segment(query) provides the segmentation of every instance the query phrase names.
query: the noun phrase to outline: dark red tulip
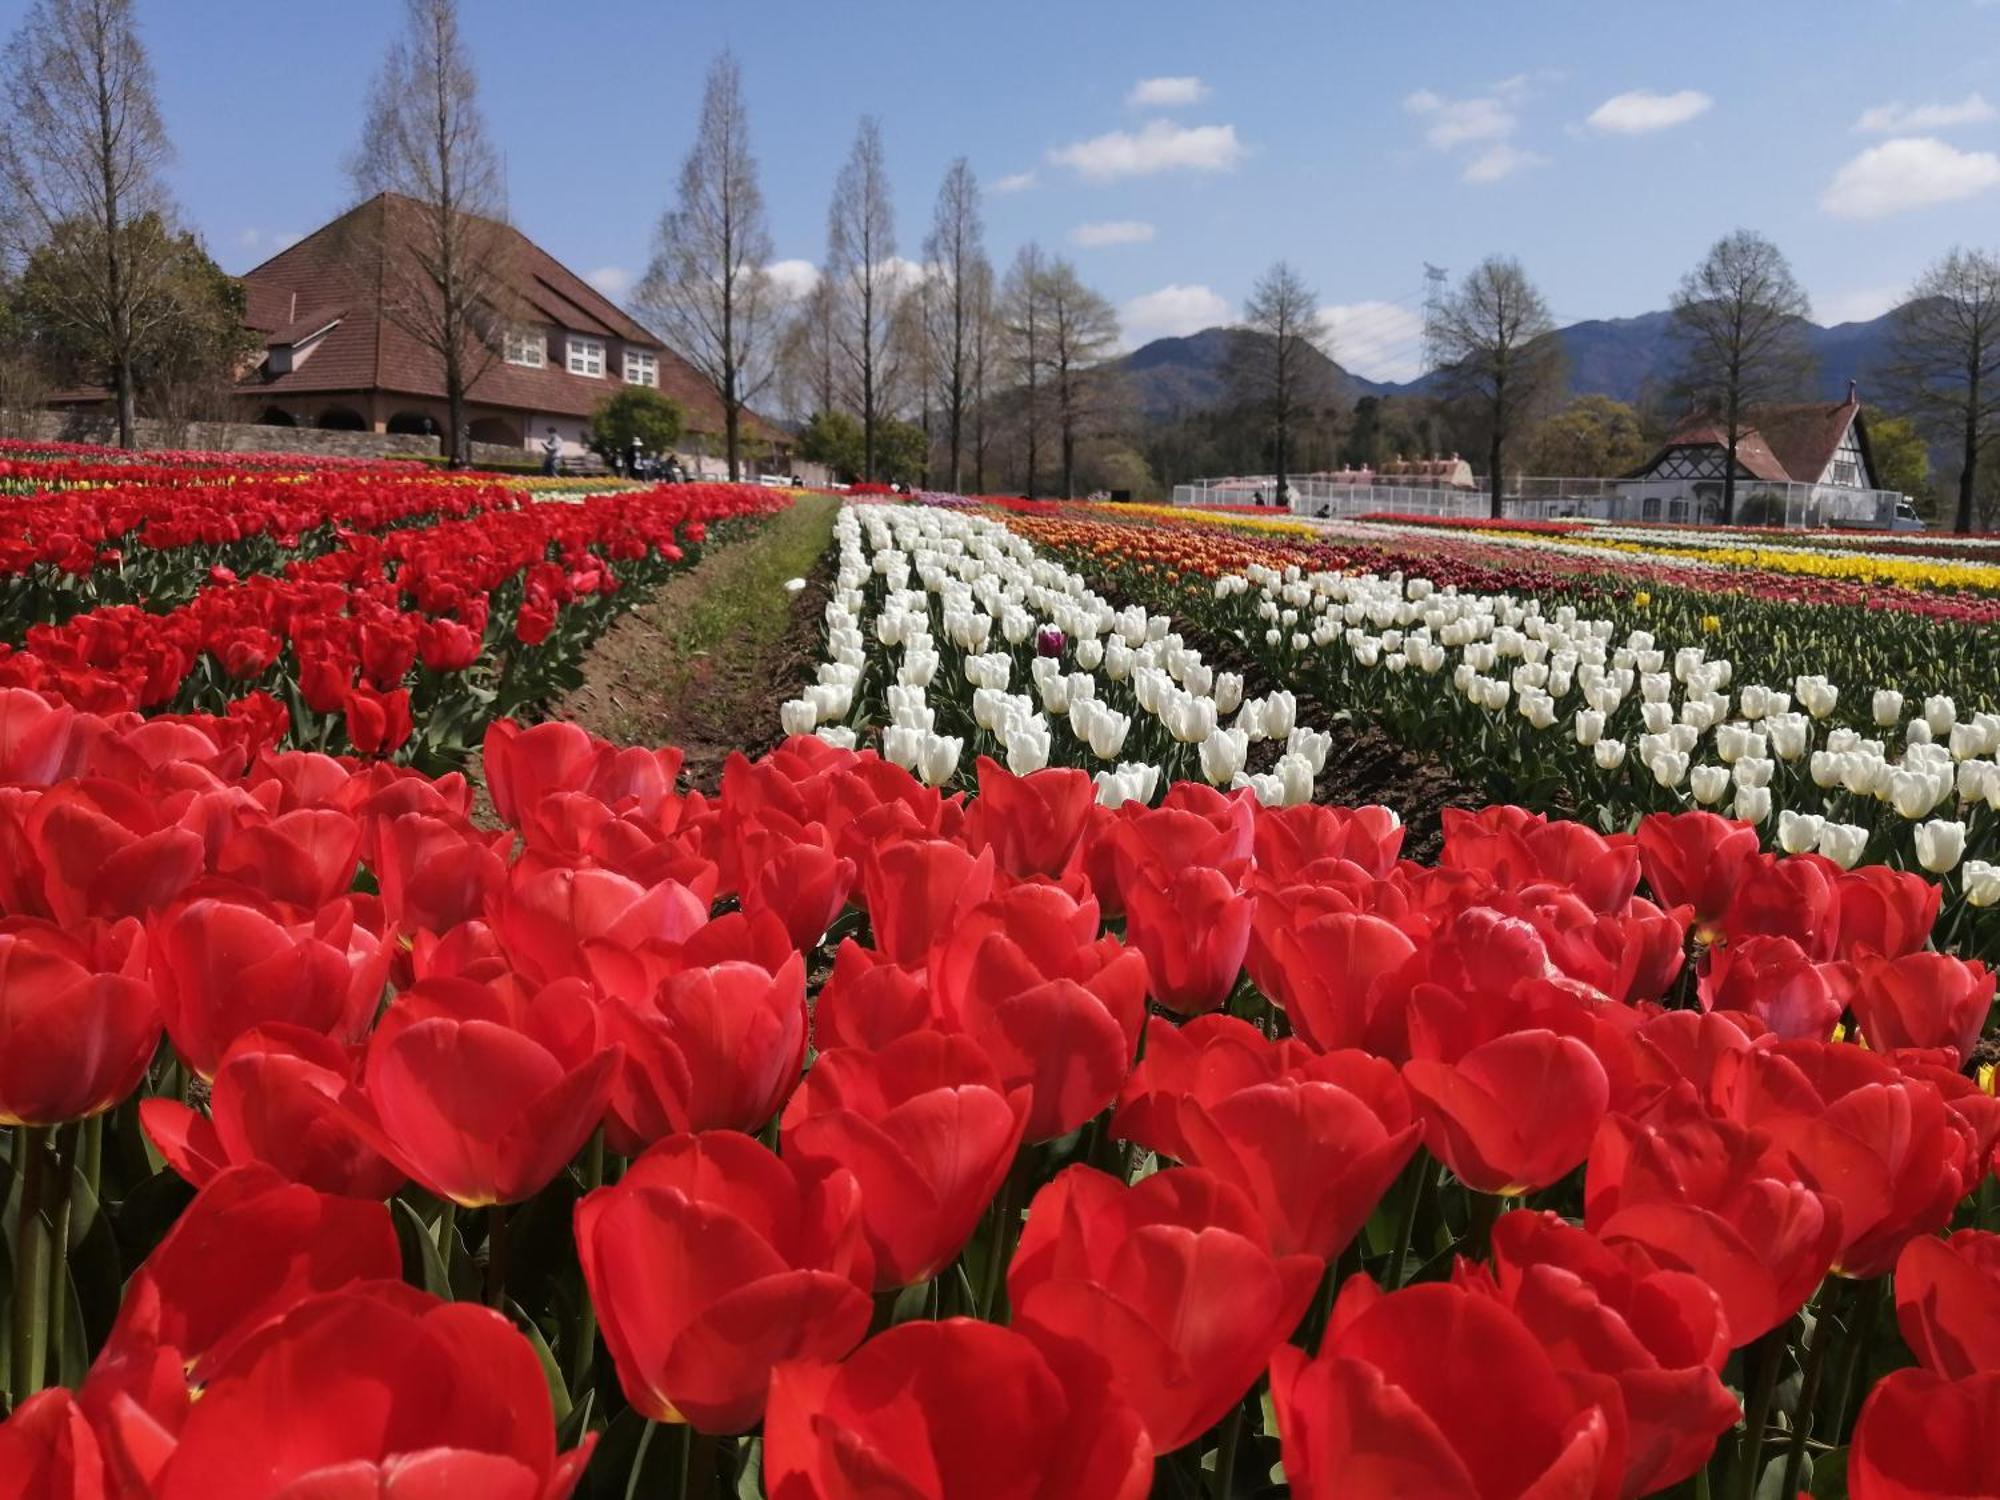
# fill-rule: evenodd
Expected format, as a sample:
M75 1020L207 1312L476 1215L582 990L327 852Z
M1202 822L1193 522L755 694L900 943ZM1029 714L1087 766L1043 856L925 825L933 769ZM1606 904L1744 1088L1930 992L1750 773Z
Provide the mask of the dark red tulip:
M271 1168L255 1164L225 1170L198 1193L129 1283L107 1346L106 1358L148 1348L172 1349L194 1384L205 1383L247 1339L312 1293L401 1274L401 1255L386 1207L325 1193L284 1180Z
M1004 1090L996 1069L970 1038L918 1032L871 1054L843 1047L820 1054L784 1110L780 1129L785 1159L812 1170L850 1169L861 1184L865 1221L876 1259L878 1287L887 1289L932 1278L958 1254L1009 1171L1025 1127L1030 1103L1028 1089Z
M46 787L74 773L73 752L76 747L76 709L53 701L27 688L0 688L0 785L24 787Z
M1155 1001L1179 1014L1192 1015L1221 1007L1234 988L1248 947L1255 897L1240 890L1231 874L1216 868L1193 866L1162 875L1160 883L1139 875L1122 883L1128 942L1145 956L1150 991Z
M770 1500L879 1500L890 1496L961 1500L1143 1500L1153 1486L1153 1451L1136 1415L1109 1389L1100 1366L1088 1360L1056 1358L1012 1330L961 1318L900 1324L870 1340L841 1365L803 1359L781 1364L773 1371L765 1430L764 1485Z
M1692 811L1674 814L1651 814L1642 819L1637 832L1637 848L1647 883L1660 902L1669 908L1685 904L1692 908L1697 923L1708 925L1720 922L1760 847L1755 825L1729 820L1707 812Z
M1015 1325L1041 1346L1074 1358L1093 1351L1109 1365L1114 1387L1138 1413L1156 1450L1167 1453L1200 1436L1244 1396L1277 1347L1295 1329L1322 1276L1323 1262L1311 1254L1274 1255L1255 1208L1238 1190L1199 1168L1170 1168L1133 1185L1086 1166L1068 1168L1036 1194L1007 1276Z
M1582 1164L1609 1103L1609 1081L1601 1062L1581 1040L1536 1028L1510 1034L1474 1047L1454 1062L1419 1057L1404 1065L1404 1079L1424 1119L1426 1146L1474 1191L1512 1195L1548 1186Z
M152 989L146 978L146 947L140 923L129 918L115 924L91 922L66 931L38 918L0 920L0 1125L53 1125L100 1114L136 1090L158 1045L162 1025Z
M1718 1438L1739 1420L1739 1404L1718 1378L1731 1349L1720 1298L1693 1274L1657 1269L1635 1246L1615 1253L1594 1236L1551 1213L1511 1212L1499 1216L1492 1231L1494 1286L1563 1373L1586 1380L1608 1376L1621 1394L1627 1428L1623 1495L1653 1494L1690 1476L1706 1462ZM1477 1291L1483 1272L1467 1280Z
M1921 1366L1945 1379L1958 1380L1977 1374L2000 1373L2000 1234L1967 1229L1940 1240L1926 1235L1913 1238L1904 1246L1895 1266L1894 1289L1898 1322L1905 1341Z
M1855 1428L1846 1464L1846 1490L1853 1500L1943 1500L2000 1494L2000 1449L1992 1440L2000 1426L2000 1374L1984 1373L1953 1381L1921 1369L1900 1369L1884 1377L1867 1396Z
M1880 1051L1950 1047L1961 1061L1970 1058L1994 1003L1996 974L1981 962L1925 951L1893 959L1860 959L1851 966L1849 1002L1870 1048Z
M929 992L947 1027L971 1035L991 1057L1006 1088L1029 1085L1033 1094L1026 1139L1046 1141L1078 1127L1110 1103L1132 1066L1144 1017L1147 969L1142 955L1109 937L1098 939L1099 914L1095 901L1078 902L1058 886L1025 883L970 911L930 954Z
M725 1130L664 1140L638 1159L616 1185L586 1194L574 1215L578 1254L628 1401L652 1421L687 1422L708 1433L739 1432L761 1420L772 1365L788 1359L838 1361L865 1337L872 1314L873 1261L863 1232L859 1184L844 1170L807 1181L753 1138Z
M275 1021L296 1024L347 1043L364 1036L383 993L391 952L356 922L352 905L345 899L323 906L309 920L293 922L246 896L240 900L203 897L157 918L151 934L151 972L167 1032L178 1054L204 1077L211 1077L230 1041L253 1027Z
M108 1487L100 1444L82 1408L69 1390L57 1387L28 1398L0 1426L0 1500L106 1500L114 1492Z
M992 850L997 870L1015 878L1059 874L1066 867L1082 838L1094 799L1094 788L1088 774L1075 769L1049 768L1018 777L985 755L977 761L978 791L965 818L963 841L972 851Z
M1209 1099L1195 1093L1182 1101L1179 1124L1194 1163L1241 1189L1260 1211L1277 1254L1307 1253L1331 1264L1352 1241L1417 1148L1423 1129L1413 1118L1408 1095L1392 1064L1357 1052L1337 1052L1318 1057L1298 1072Z
M1346 1282L1316 1359L1289 1343L1278 1347L1271 1361L1272 1401L1277 1417L1287 1482L1298 1500L1398 1500L1419 1495L1444 1500L1612 1500L1620 1494L1624 1424L1618 1401L1597 1402L1562 1373L1530 1328L1502 1302L1446 1283L1425 1284L1383 1296L1365 1276Z
M300 1302L217 1372L194 1405L153 1491L161 1500L202 1500L221 1495L257 1500L285 1497L489 1497L493 1500L564 1500L576 1486L595 1440L559 1456L547 1379L530 1343L501 1313L481 1306L440 1301L397 1283L323 1294Z
M207 1116L167 1096L142 1100L138 1108L145 1131L176 1172L198 1188L232 1166L263 1162L285 1178L328 1193L379 1200L392 1195L407 1179L356 1132L348 1111L359 1062L359 1053L321 1034L296 1026L275 1023L242 1033L223 1054L212 1084Z
M409 690L401 687L391 692L379 692L363 684L350 689L342 705L349 742L356 753L362 755L389 754L400 748L409 738L413 729Z
M1722 1299L1731 1342L1740 1348L1792 1317L1830 1269L1841 1242L1840 1208L1794 1178L1767 1137L1707 1115L1691 1096L1678 1096L1647 1125L1616 1114L1604 1120L1586 1169L1585 1226L1610 1245L1634 1243L1662 1268L1687 1271L1706 1281Z
M621 1049L598 1046L589 999L560 985L515 1007L491 987L460 980L430 980L400 995L369 1042L362 1095L353 1101L353 1114L371 1144L432 1192L468 1208L522 1201L540 1191L575 1154L603 1119Z
M1786 937L1797 943L1813 963L1833 959L1840 929L1840 867L1821 855L1809 853L1791 856L1760 854L1746 863L1742 878L1720 925L1725 939L1731 943L1753 936Z

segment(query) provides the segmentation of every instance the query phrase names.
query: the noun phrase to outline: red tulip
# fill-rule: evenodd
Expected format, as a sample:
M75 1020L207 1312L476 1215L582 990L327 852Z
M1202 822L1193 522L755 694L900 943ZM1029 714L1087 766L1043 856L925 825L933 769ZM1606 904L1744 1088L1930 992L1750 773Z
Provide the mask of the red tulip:
M600 744L581 726L567 720L553 719L525 729L514 720L494 719L485 732L482 754L485 781L500 819L511 826L519 828L546 794L585 789L598 760Z
M1609 1082L1603 1066L1584 1042L1536 1028L1511 1034L1477 1045L1454 1062L1418 1057L1405 1065L1404 1078L1424 1118L1426 1146L1474 1191L1512 1195L1548 1186L1582 1163L1609 1104Z
M540 1191L571 1159L603 1119L613 1076L623 1055L617 1046L598 1048L588 999L560 985L515 1009L493 988L461 980L430 980L401 994L370 1041L362 1096L352 1102L355 1120L373 1146L436 1195L468 1207L520 1202Z
M1814 963L1833 958L1840 928L1840 867L1821 855L1805 854L1783 857L1761 853L1745 864L1743 876L1720 925L1725 939L1732 943L1751 936L1785 937L1795 941Z
M1357 913L1337 913L1264 929L1273 997L1282 1005L1295 1031L1309 1044L1326 1051L1361 1046L1369 1037L1377 1008L1397 975L1417 950L1406 933L1379 917Z
M398 931L409 935L422 930L439 934L481 915L506 882L503 835L481 835L444 818L411 811L383 821L379 827L379 849L372 863L388 920Z
M778 1365L772 1374L765 1434L764 1483L771 1500L874 1500L891 1496L951 1500L1143 1500L1152 1487L1153 1451L1135 1414L1108 1389L1100 1367L1087 1360L1055 1358L1016 1332L972 1319L901 1323L869 1341L842 1365L804 1359Z
M129 918L116 924L88 923L67 931L33 917L0 920L0 1125L50 1125L86 1118L115 1106L138 1087L158 1045L162 1025L152 989L146 980L146 948L140 923Z
M773 973L754 962L731 960L685 970L666 979L650 1002L612 1001L606 1011L610 1037L622 1045L625 1059L612 1091L614 1149L626 1156L671 1132L762 1129L796 1088L804 1068L808 1028L804 957L792 951Z
M204 1077L212 1077L223 1051L241 1033L268 1022L289 1022L345 1042L363 1037L383 993L391 952L355 921L353 906L345 899L321 907L311 920L291 923L245 896L242 900L201 897L155 920L151 946L151 971L167 1032L178 1054Z
M1565 1374L1586 1381L1605 1376L1617 1386L1628 1426L1623 1495L1649 1495L1691 1476L1707 1460L1716 1441L1740 1417L1738 1403L1718 1378L1731 1348L1720 1299L1699 1277L1658 1269L1634 1246L1619 1255L1589 1233L1550 1213L1511 1212L1500 1215L1491 1233L1496 1290ZM1466 1279L1476 1291L1484 1272Z
M813 824L790 829L761 825L745 831L740 838L740 898L743 909L753 914L769 911L782 920L794 946L805 952L815 947L846 905L857 876L854 862L833 852L822 829Z
M1838 1023L1842 1008L1821 968L1809 961L1798 945L1789 938L1753 936L1739 939L1711 951L1698 988L1704 1009L1747 1012L1782 1038L1826 1040Z
M1885 865L1867 865L1843 873L1839 879L1840 931L1836 957L1852 959L1873 955L1894 959L1920 950L1929 940L1941 906L1942 888L1914 872L1894 870Z
M1591 985L1613 1000L1627 1005L1660 1000L1680 975L1685 961L1688 911L1685 907L1666 913L1644 898L1633 897L1619 915L1598 915L1569 925L1537 922L1550 962L1565 975Z
M0 688L0 786L47 787L74 774L73 753L76 746L76 709L54 702L27 688Z
M1338 808L1316 803L1305 803L1283 808L1257 808L1252 846L1258 871L1280 885L1311 881L1333 861L1347 861L1379 881L1393 870L1406 831L1397 815L1387 807Z
M1148 1019L1144 1034L1144 1056L1121 1087L1110 1127L1113 1138L1135 1142L1150 1150L1184 1162L1192 1160L1193 1150L1183 1132L1182 1102L1191 1097L1219 1099L1246 1087L1279 1079L1285 1072L1287 1055L1250 1023L1221 1013L1209 1013L1178 1026L1158 1014Z
M506 888L492 899L490 922L512 964L536 984L591 975L590 951L599 945L628 950L649 942L684 943L709 919L708 905L678 881L663 880L649 888L607 869L540 868L525 859L513 867Z
M706 1432L740 1432L761 1420L772 1365L787 1359L839 1360L864 1338L872 1315L873 1261L863 1233L859 1186L847 1171L808 1181L749 1136L717 1131L665 1140L637 1160L616 1185L591 1192L576 1206L575 1229L579 1257L628 1401L652 1421L689 1422Z
M1942 1240L1926 1236L1913 1237L1904 1247L1895 1266L1894 1289L1898 1322L1905 1341L1921 1366L1944 1379L1960 1380L1976 1374L2000 1374L2000 1234L1967 1229Z
M48 912L65 925L94 917L142 916L170 904L203 871L207 851L199 834L166 818L157 802L131 787L107 780L85 779L63 783L40 795L22 825L24 840L41 870Z
M1276 1347L1295 1329L1321 1279L1324 1264L1313 1254L1273 1255L1257 1212L1240 1192L1204 1170L1178 1167L1153 1174L1133 1187L1093 1168L1069 1167L1036 1195L1007 1275L1015 1325L1039 1345L1070 1357L1092 1351L1108 1363L1116 1390L1139 1414L1155 1450L1177 1450L1215 1424L1251 1388Z
M992 850L997 869L1017 879L1038 875L1056 876L1065 868L1081 841L1094 800L1094 788L1089 776L1080 770L1051 768L1018 777L985 755L977 761L978 794L972 801L963 830L963 841L971 851Z
M1852 1500L1943 1500L2000 1494L2000 1451L1992 1437L2000 1427L2000 1374L1984 1373L1953 1381L1924 1370L1902 1369L1889 1374L1870 1391L1857 1422L1848 1455L1845 1486Z
M282 1176L325 1193L381 1200L403 1185L406 1175L361 1139L349 1116L349 1093L355 1082L358 1054L324 1035L297 1026L275 1023L243 1032L223 1054L211 1088L208 1116L166 1096L144 1099L138 1109L147 1134L177 1173L199 1188L231 1166L262 1162Z
M1852 966L1850 1004L1870 1047L1881 1052L1909 1048L1953 1048L1959 1061L1969 1059L1990 1014L1995 997L1996 975L1985 964L1933 952L1918 952L1894 959L1861 959Z
M129 1283L103 1357L108 1360L153 1347L174 1350L191 1383L202 1385L266 1325L312 1293L401 1274L401 1255L387 1208L285 1182L271 1168L254 1164L226 1170L200 1190Z
M1147 970L1142 955L1111 938L1098 939L1098 910L1095 901L1078 902L1057 886L1027 883L971 910L930 954L929 993L949 1029L965 1031L986 1050L1007 1089L1026 1084L1033 1090L1026 1139L1042 1142L1077 1128L1110 1103L1132 1066L1144 1017Z
M1028 1089L1004 1090L996 1071L977 1044L964 1037L919 1032L871 1054L843 1048L821 1053L783 1111L780 1146L787 1160L818 1171L849 1168L861 1184L863 1209L881 1290L932 1278L959 1253L1010 1170L1030 1111Z
M965 912L989 898L993 888L994 868L991 853L973 854L960 844L945 840L913 840L880 847L862 866L862 882L876 950L891 961L906 966L922 966L933 942L947 933Z
M286 1497L383 1497L480 1496L498 1500L565 1500L575 1487L595 1441L558 1456L547 1380L528 1340L501 1313L475 1305L444 1303L406 1286L392 1283L321 1295L301 1302L212 1378L194 1405L153 1491L161 1500L203 1500L222 1495L258 1500Z
M1732 1345L1742 1347L1790 1318L1814 1291L1832 1264L1841 1240L1840 1208L1796 1181L1777 1161L1769 1138L1706 1115L1690 1096L1675 1097L1651 1125L1614 1115L1607 1118L1592 1149L1586 1172L1585 1226L1609 1245L1636 1244L1661 1268L1687 1271L1706 1281L1721 1297Z
M379 692L363 684L350 689L342 705L349 741L355 752L363 756L392 753L408 740L413 729L409 689L399 688L392 692Z
M895 1039L915 1031L943 1028L930 1000L926 972L900 966L848 938L839 943L830 973L813 1004L814 1044L821 1051L844 1046L876 1051Z
M1586 1387L1568 1382L1533 1332L1503 1303L1453 1285L1428 1283L1384 1296L1362 1276L1347 1281L1316 1359L1291 1344L1278 1347L1271 1361L1272 1401L1277 1417L1287 1482L1299 1500L1370 1500L1422 1496L1439 1500L1613 1500L1620 1492L1623 1424L1618 1402L1593 1402Z
M1664 906L1690 905L1698 924L1716 924L1727 910L1760 845L1754 825L1731 821L1709 813L1693 811L1675 814L1651 814L1642 819L1637 832L1639 858L1648 885Z
M325 808L296 810L268 820L242 825L223 843L214 862L215 872L257 890L268 899L311 911L348 893L353 884L361 849L361 830L352 815Z
M1416 1149L1423 1129L1413 1120L1408 1095L1392 1064L1357 1052L1338 1052L1315 1058L1302 1072L1245 1087L1212 1100L1190 1095L1181 1105L1180 1128L1191 1149L1189 1160L1242 1190L1262 1214L1274 1250L1280 1254L1305 1253L1333 1263L1352 1241Z
M1229 872L1204 866L1190 866L1163 876L1160 884L1138 875L1122 884L1129 942L1145 956L1150 992L1161 1005L1185 1016L1219 1008L1232 992L1245 960L1255 902L1252 896L1239 890Z
M104 1500L114 1492L108 1489L100 1443L72 1392L58 1386L28 1398L0 1426L0 1500Z

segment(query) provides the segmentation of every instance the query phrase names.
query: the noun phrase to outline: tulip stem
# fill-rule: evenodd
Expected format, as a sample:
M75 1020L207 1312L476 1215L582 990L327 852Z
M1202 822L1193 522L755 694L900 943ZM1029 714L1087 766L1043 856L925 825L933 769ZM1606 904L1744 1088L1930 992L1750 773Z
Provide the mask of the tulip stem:
M15 1159L21 1182L15 1250L12 1316L12 1398L16 1408L42 1388L48 1303L45 1258L47 1235L41 1220L41 1203L47 1151L48 1127L22 1126L17 1128Z
M1011 1220L1014 1216L1014 1173L1010 1170L1002 1186L994 1207L994 1226L989 1243L979 1315L989 1322L998 1322L998 1304L1004 1284L1005 1263L1010 1254Z
M485 1283L486 1300L489 1307L502 1308L505 1298L508 1205L496 1203L488 1208L488 1249Z
M1237 1452L1245 1416L1245 1404L1239 1400L1222 1424L1216 1461L1216 1500L1231 1500Z
M1845 1301L1842 1295L1844 1282L1830 1278L1823 1286L1816 1302L1814 1328L1805 1356L1801 1389L1794 1410L1794 1419L1787 1447L1783 1479L1779 1495L1795 1495L1807 1443L1811 1434L1815 1407L1827 1353L1835 1328L1835 1309Z
M1786 1346L1783 1324L1756 1339L1744 1352L1748 1387L1745 1405L1745 1429L1739 1446L1736 1472L1732 1475L1734 1491L1739 1500L1753 1500L1756 1491L1764 1436Z
M578 1315L570 1352L569 1383L573 1400L578 1392L593 1360L597 1333L597 1317L587 1278L580 1279ZM586 1152L584 1171L584 1190L586 1194L602 1186L604 1178L605 1151L603 1130L601 1126L592 1135Z
M67 1266L67 1250L73 1211L73 1184L81 1126L73 1123L56 1128L55 1180L50 1198L50 1259L48 1304L50 1364L57 1381L62 1381L67 1352L69 1286Z
M635 1451L625 1490L625 1500L635 1500L639 1493L640 1483L644 1470L646 1457L659 1426L656 1421L648 1420L644 1424Z
M1847 1428L1847 1412L1883 1298L1878 1285L1866 1284L1857 1287L1855 1298L1857 1305L1852 1314L1836 1401L1831 1411L1827 1433L1830 1440L1838 1444Z
M1387 1284L1392 1291L1403 1286L1418 1211L1429 1177L1425 1158L1421 1154L1412 1161L1408 1174L1409 1184L1398 1226L1396 1244Z

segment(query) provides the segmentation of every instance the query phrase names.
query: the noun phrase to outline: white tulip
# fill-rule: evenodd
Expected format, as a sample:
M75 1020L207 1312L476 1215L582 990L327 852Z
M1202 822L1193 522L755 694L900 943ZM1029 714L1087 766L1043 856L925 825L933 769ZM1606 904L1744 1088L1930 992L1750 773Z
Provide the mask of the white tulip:
M1956 708L1953 699L1946 695L1934 695L1924 698L1923 717L1934 736L1948 733L1957 720Z
M1663 788L1671 790L1679 786L1689 776L1689 755L1678 751L1664 750L1652 757L1651 766L1656 782Z
M1824 790L1830 790L1842 782L1842 755L1829 751L1815 751L1810 755L1809 768L1811 778L1817 786Z
M1868 842L1868 830L1862 826L1829 822L1823 826L1818 843L1818 851L1843 869L1850 869L1860 860Z
M1296 752L1288 752L1280 757L1273 768L1283 787L1283 804L1287 806L1301 805L1312 801L1317 768L1303 755Z
M1051 749L1051 732L1045 721L1016 726L1004 736L1004 745L1008 769L1016 775L1026 775L1048 766Z
M1799 813L1788 809L1780 812L1778 826L1778 843L1785 852L1792 854L1804 853L1814 848L1820 839L1826 820L1823 816Z
M905 685L926 686L933 680L940 665L939 655L933 650L906 651L898 670L898 682Z
M810 734L819 723L818 709L811 700L803 698L785 700L780 706L780 720L783 733L788 736Z
M1965 860L1962 874L1965 897L1972 906L1983 908L2000 903L2000 866L1984 861Z
M1810 731L1808 721L1801 716L1788 714L1767 718L1765 726L1771 751L1777 758L1794 763L1806 754Z
M1734 803L1734 815L1738 820L1760 825L1769 817L1772 805L1771 793L1768 787L1758 786L1739 786Z
M1802 706L1816 719L1824 719L1833 712L1838 700L1838 690L1823 676L1802 676L1795 679L1794 692Z
M1775 762L1767 758L1753 758L1747 757L1738 761L1731 769L1732 778L1738 787L1768 787L1775 772Z
M1875 726L1886 729L1894 727L1901 719L1904 701L1904 694L1892 689L1881 689L1874 692L1872 698L1872 717Z
M837 749L850 750L856 749L858 741L857 733L851 726L824 726L815 731L818 738Z
M1987 737L1982 727L1973 723L1956 723L1949 730L1948 745L1949 752L1955 759L1963 761L1979 755L1985 750Z
M1287 753L1299 756L1308 764L1315 777L1323 770L1333 742L1330 734L1296 726L1286 741Z
M1933 820L1916 825L1913 831L1915 848L1919 864L1932 873L1942 875L1956 868L1963 856L1966 840L1966 827L1961 821Z
M1912 821L1926 816L1937 804L1934 784L1927 775L1895 768L1889 775L1889 802L1899 816Z
M1226 788L1243 768L1247 758L1249 740L1241 729L1212 729L1199 745L1199 761L1204 777L1214 786Z
M1621 766L1626 757L1627 747L1623 740L1603 739L1597 742L1593 749L1594 758L1597 766L1602 770L1611 771Z
M1912 745L1933 743L1934 731L1926 719L1915 718L1910 721L1905 730L1906 743Z
M1520 713L1534 729L1541 730L1549 728L1555 720L1556 709L1555 700L1545 693L1537 693L1532 698L1523 697L1520 704Z
M1646 702L1641 705L1642 724L1648 733L1658 734L1665 733L1675 721L1671 705L1661 702Z
M1693 768L1688 774L1690 788L1696 800L1703 805L1717 804L1727 792L1730 784L1730 773L1725 767L1704 765Z
M1586 709L1576 712L1574 723L1575 741L1581 746L1590 748L1601 741L1605 725L1605 714L1597 710Z
M923 739L920 760L916 770L920 778L926 785L937 786L947 782L957 771L963 750L962 737L927 734Z
M1234 713L1243 701L1244 691L1244 681L1241 675L1233 672L1221 672L1214 675L1212 694L1219 714Z
M1132 723L1131 716L1105 707L1092 717L1087 738L1093 754L1101 760L1113 760L1122 750Z

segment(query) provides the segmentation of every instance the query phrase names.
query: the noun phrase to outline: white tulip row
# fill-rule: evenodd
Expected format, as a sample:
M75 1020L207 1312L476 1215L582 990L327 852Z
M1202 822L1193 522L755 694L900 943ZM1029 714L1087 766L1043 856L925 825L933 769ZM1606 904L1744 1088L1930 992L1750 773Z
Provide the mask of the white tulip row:
M871 641L879 652L887 721L879 727L879 752L934 786L964 775L968 735L938 732L940 707L949 727L968 727L990 738L1012 772L1026 774L1054 763L1094 765L1098 799L1108 805L1153 798L1170 768L1155 760L1122 759L1134 738L1160 746L1169 761L1191 760L1203 778L1217 787L1246 788L1268 806L1309 801L1332 737L1298 724L1296 698L1288 690L1248 698L1241 675L1215 669L1173 631L1171 618L1134 606L1120 610L1001 524L962 511L852 502L835 519L838 577L826 613L828 652L814 683L779 709L783 730L855 748L867 732L860 694L869 676ZM1251 745L1269 741L1284 747L1266 772L1247 770Z

